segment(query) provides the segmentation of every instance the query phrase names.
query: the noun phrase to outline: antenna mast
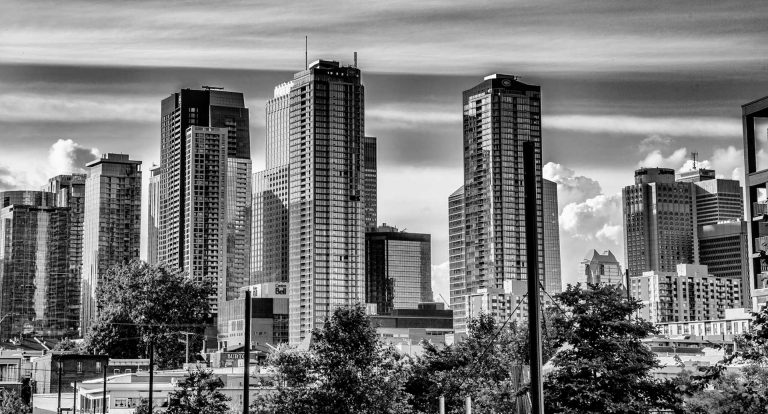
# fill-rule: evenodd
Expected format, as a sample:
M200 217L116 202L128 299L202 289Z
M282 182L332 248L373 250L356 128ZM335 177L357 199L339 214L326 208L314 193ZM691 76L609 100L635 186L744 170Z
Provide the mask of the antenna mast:
M309 69L308 68L308 37L309 36L305 35L305 70Z
M698 152L693 151L695 152L691 152L691 154L693 162L693 170L697 170L696 161L697 161L698 153Z

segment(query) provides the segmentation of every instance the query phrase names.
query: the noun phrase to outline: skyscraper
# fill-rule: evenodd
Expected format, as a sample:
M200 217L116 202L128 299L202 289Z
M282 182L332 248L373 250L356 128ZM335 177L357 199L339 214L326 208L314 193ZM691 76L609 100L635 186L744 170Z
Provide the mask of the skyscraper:
M69 207L54 207L54 193L37 191L8 191L0 193L0 222L0 255L0 314L3 319L0 323L0 339L4 340L22 333L59 337L76 334L78 323L77 307L79 300L74 296L77 292L77 283L73 284L69 258L71 213Z
M749 255L747 235L747 224L743 219L700 226L697 231L700 260L700 264L707 266L711 275L718 278L741 278L741 297L744 302L740 305L746 308L751 306L749 278Z
M368 230L377 228L377 141L376 137L371 137L365 136L363 142L364 150L363 163L364 185L364 195L363 195L365 215L365 225Z
M458 331L466 331L467 306L466 300L459 300L468 294L466 279L464 273L464 251L465 247L464 242L465 227L464 220L464 186L460 187L450 195L448 200L449 214L449 294L454 317L454 328Z
M630 276L638 276L647 271L675 272L677 264L696 264L695 221L695 192L690 183L682 182L675 182L675 170L664 168L642 168L635 171L635 184L624 188L622 192L625 247L625 255Z
M585 258L580 264L579 274L580 278L579 282L584 282L593 284L626 285L620 265L618 261L612 252L609 249L601 254L592 248L587 254Z
M463 93L464 201L464 275L454 277L457 289L452 288L451 306L454 310L456 332L460 333L464 328L464 318L475 314L471 308L489 312L499 319L508 317L509 306L496 307L482 301L493 300L514 305L526 292L527 266L536 266L540 278L544 279L544 244L543 193L541 153L541 120L540 87L520 82L515 76L496 74L485 77L484 81ZM530 171L536 176L536 211L526 212L524 208L523 167L523 142L535 143L535 171ZM526 263L525 214L535 214L537 226L538 250L538 263ZM475 304L478 300L483 303L478 308ZM455 294L462 289L464 294Z
M126 263L140 256L141 193L142 189L141 161L130 160L127 154L106 154L100 159L87 164L89 170L85 185L85 195L86 201L84 214L83 237L82 300L81 328L84 336L97 315L95 298L96 288L110 267Z
M235 297L233 293L247 282L250 274L250 176L250 155L249 110L245 107L243 93L225 91L205 86L203 90L182 89L162 101L161 116L161 162L157 253L158 261L175 266L197 280L204 280L216 287L217 291L212 298L212 312L216 314L217 304L213 302ZM191 157L189 143L198 141L202 144L195 147L196 158ZM228 225L234 230L230 240L224 234ZM220 194L220 200L206 199L216 193ZM201 224L201 215L211 222ZM199 234L187 232L194 227ZM196 130L190 127L202 127L210 129ZM228 198L235 204L227 207Z
M543 223L544 245L544 258L545 262L544 269L544 280L546 290L551 294L558 293L562 291L559 229L558 210L557 183L543 179Z
M431 236L427 234L401 232L396 228L385 224L365 233L365 241L366 275L365 273L366 295L365 302L377 304L377 314L388 314L394 309L417 309L420 302L433 302L431 284Z
M158 261L158 234L160 207L159 203L160 195L160 182L162 175L162 168L159 166L154 166L150 171L150 175L148 191L148 217L147 224L148 228L147 251L147 262L150 264L156 264Z
M335 308L364 301L364 181L363 176L364 94L360 70L355 67L343 67L338 62L319 60L309 65L308 69L295 74L290 90L289 201L289 249L290 343L298 343L308 337L313 329L322 325Z

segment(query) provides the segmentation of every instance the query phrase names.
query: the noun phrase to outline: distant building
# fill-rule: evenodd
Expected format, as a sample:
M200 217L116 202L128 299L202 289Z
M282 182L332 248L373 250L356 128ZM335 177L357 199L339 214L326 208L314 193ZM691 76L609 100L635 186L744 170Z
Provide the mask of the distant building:
M464 260L464 253L465 249L464 242L464 187L462 186L449 196L448 202L449 216L449 285L451 298L458 298L463 297L469 292L464 272L465 261ZM453 312L455 329L462 332L466 329L467 309L467 300L452 300L450 305Z
M696 256L694 235L695 229L695 194L689 182L675 182L675 170L664 168L642 168L635 171L635 185L624 187L622 192L625 250L625 256L630 276L638 276L647 271L674 272L678 263L695 263Z
M77 296L79 282L73 276L73 263L69 255L72 232L70 226L72 215L70 207L55 207L54 193L37 191L8 191L0 193L0 235L0 279L0 341L24 334L58 337L77 334L79 301Z
M694 168L693 170L681 173L676 176L676 181L681 182L685 182L692 183L716 179L716 175L714 170L701 168Z
M367 230L376 228L377 224L377 137L366 136L363 140L363 168L364 192L363 199L364 203L365 225Z
M616 286L621 285L626 285L620 264L612 252L609 249L601 254L593 249L587 253L584 260L580 264L580 274L583 278L579 281L594 284L607 284Z
M251 271L250 267L251 263L252 199L252 168L251 159L228 157L226 173L226 212L225 216L226 252L226 273L224 281L224 292L220 292L220 301L232 300L239 296L239 289L250 284Z
M676 272L663 272L653 271L645 272L640 276L631 278L630 287L632 296L640 301L645 306L638 311L638 316L653 323L662 323L688 321L701 321L725 318L725 309L738 308L741 304L741 278L717 277L710 275L707 266L702 265L680 264L676 266Z
M687 335L703 337L711 339L724 339L733 340L735 336L744 334L749 332L752 322L752 315L746 308L736 308L734 309L725 309L725 315L723 319L718 319L695 321L688 321L657 323L656 326L659 330L661 335L670 336Z
M158 232L160 209L159 201L160 199L160 190L162 174L162 170L160 166L155 166L150 170L150 174L148 194L148 215L147 226L148 230L147 247L147 263L154 264L158 263Z
M557 185L555 182L543 179L543 219L544 251L544 285L547 291L551 294L558 293L562 291L561 272L560 241L559 232Z
M401 232L396 228L385 224L365 234L365 251L366 265L365 269L366 303L377 304L377 314L387 314L394 309L418 309L419 303L432 301L431 276L431 236L427 234Z
M255 284L277 282L288 282L289 269L288 264L289 243L288 208L288 166L281 166L258 172L253 174L252 216L251 229L251 282Z
M417 345L423 340L436 344L446 345L446 336L454 333L453 326L453 311L444 309L443 303L420 303L416 309L396 309L386 315L370 315L371 324L375 327L380 339L386 343L394 345L398 344Z
M90 355L53 351L41 357L32 359L32 379L35 385L33 390L35 394L57 393L60 384L63 393L72 394L73 390L72 383L102 377L110 358L105 355ZM59 383L59 370L61 374L61 383Z
M127 263L140 257L141 194L142 188L141 161L130 160L127 154L106 154L100 159L87 164L89 170L85 185L86 200L83 231L83 263L81 276L82 296L81 329L84 337L97 314L96 303L96 288L110 267Z
M288 290L287 283L281 282L277 283L267 283L245 287L252 291L251 308L251 345L266 344L274 346L288 342ZM218 338L219 350L224 351L243 347L245 341L245 296L222 303L218 320Z
M698 240L700 263L707 266L711 274L716 277L733 278L740 278L742 287L741 297L742 302L738 307L752 307L749 292L749 261L750 256L748 248L747 229L748 224L742 220L735 221L703 225L698 228Z

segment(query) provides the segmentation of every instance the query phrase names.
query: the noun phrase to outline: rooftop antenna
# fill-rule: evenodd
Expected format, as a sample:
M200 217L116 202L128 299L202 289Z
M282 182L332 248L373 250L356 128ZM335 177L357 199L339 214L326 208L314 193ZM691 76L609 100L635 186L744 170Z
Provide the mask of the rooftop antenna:
M309 69L308 68L308 37L309 36L305 35L305 70Z
M354 52L354 67L357 68L358 64L357 56L357 52Z
M697 171L696 160L697 162L698 152L693 151L695 152L691 152L691 154L693 162L693 168L694 172L696 169Z

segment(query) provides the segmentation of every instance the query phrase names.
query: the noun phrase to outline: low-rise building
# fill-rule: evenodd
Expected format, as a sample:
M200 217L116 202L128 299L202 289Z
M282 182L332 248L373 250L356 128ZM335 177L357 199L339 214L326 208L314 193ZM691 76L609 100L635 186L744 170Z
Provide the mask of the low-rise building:
M731 340L736 336L749 332L751 325L752 317L748 309L745 308L725 309L725 318L699 321L687 321L658 323L656 325L662 335L669 336L687 335L701 337L712 340L717 339Z
M653 323L662 323L688 321L703 321L725 318L725 310L740 307L742 294L741 277L717 277L710 275L706 265L678 264L675 272L668 272L650 271L631 278L631 293L634 298L640 300L644 307L638 311L638 316Z
M251 306L251 346L268 344L274 346L288 342L288 306L287 283L280 282L276 283L267 283L246 287L252 291ZM245 336L245 297L221 303L218 314L217 335L218 349L224 351L244 346Z
M436 344L445 345L447 336L453 334L453 310L446 310L442 303L419 303L418 309L393 309L388 315L374 315L370 316L371 323L376 329L380 339L386 343L394 345L405 345L406 348L399 348L409 354L413 345L417 345L423 340Z
M32 359L32 379L35 384L33 392L37 394L57 393L60 385L62 393L73 393L72 383L80 382L99 377L103 377L105 368L109 361L109 357L105 355L89 355L66 352L53 351L40 357Z

